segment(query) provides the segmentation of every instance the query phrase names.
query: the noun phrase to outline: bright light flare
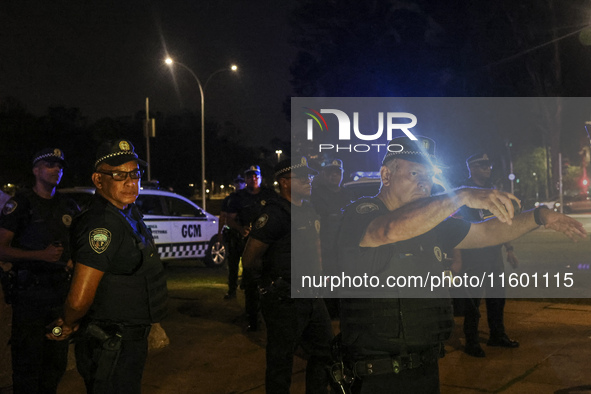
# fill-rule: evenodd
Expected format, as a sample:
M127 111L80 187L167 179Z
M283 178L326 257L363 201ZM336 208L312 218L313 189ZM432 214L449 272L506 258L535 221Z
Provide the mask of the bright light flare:
M231 70L235 72L236 71L238 70L238 66L234 64L232 64L230 68Z
M170 66L171 65L175 62L169 57L165 59L165 63Z

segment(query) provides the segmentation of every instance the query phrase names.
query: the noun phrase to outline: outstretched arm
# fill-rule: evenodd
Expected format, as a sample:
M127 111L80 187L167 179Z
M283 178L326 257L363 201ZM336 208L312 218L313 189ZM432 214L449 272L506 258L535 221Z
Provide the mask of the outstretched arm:
M528 211L515 216L512 225L509 226L495 218L481 223L473 224L464 240L456 247L460 249L480 248L490 246L502 244L515 239L537 228L542 224L546 228L555 230L563 233L575 241L585 238L587 234L581 223L567 216L551 210L542 208L538 208L535 210ZM537 224L534 216L537 209L539 219Z
M515 212L512 200L520 204L518 199L514 195L496 190L465 187L455 190L450 193L419 199L378 217L370 223L359 245L363 247L375 247L410 239L427 232L442 222L464 205L470 208L490 210L501 222L511 224Z

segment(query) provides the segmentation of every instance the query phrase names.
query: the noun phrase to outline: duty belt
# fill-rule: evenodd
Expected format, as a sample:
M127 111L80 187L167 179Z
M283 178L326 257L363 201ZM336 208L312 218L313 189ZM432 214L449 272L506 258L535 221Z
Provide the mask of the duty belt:
M353 371L355 376L361 378L368 376L380 375L384 374L393 373L397 374L404 370L419 368L424 365L436 362L440 356L441 352L439 347L435 347L424 351L415 353L410 353L393 357L358 361L353 364Z
M116 335L120 337L122 341L131 340L137 340L144 339L148 337L151 330L151 325L131 325L115 324L110 322L100 321L95 321L89 325L93 324L103 330L109 335Z

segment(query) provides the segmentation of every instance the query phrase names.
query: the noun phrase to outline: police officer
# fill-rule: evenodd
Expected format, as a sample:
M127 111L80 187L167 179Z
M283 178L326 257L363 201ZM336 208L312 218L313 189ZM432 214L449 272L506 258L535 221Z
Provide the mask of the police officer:
M317 215L308 203L303 201L310 197L312 176L318 173L307 165L306 159L302 158L301 162L294 165L287 159L280 162L275 168L275 177L280 187L280 198L267 204L254 225L243 255L244 271L262 268L262 285L261 306L267 329L266 366L266 392L275 394L290 393L291 378L294 353L300 343L310 355L307 362L306 375L306 393L326 393L329 380L327 369L330 359L329 344L332 338L330 319L324 303L318 298L290 298L290 286L292 275L292 260L296 268L302 261L308 266L316 266L320 271L319 240L319 223Z
M50 337L55 340L64 340L81 328L76 343L76 356L78 371L84 379L88 393L114 393L137 394L141 393L141 379L147 355L148 345L147 339L152 324L162 320L166 311L167 291L164 271L152 237L134 203L139 193L142 168L147 164L138 158L130 141L122 139L103 143L98 147L92 180L96 188L96 192L87 210L73 224L73 253L76 266L71 288L65 304L62 318L56 321Z
M311 203L321 219L321 228L320 232L323 272L328 275L332 275L337 273L337 251L336 244L338 228L342 214L342 209L352 201L353 197L352 193L348 190L341 187L343 176L343 162L339 159L335 159L321 169L321 179L315 179L311 199ZM338 318L338 299L334 298L327 298L325 301L331 317Z
M241 256L254 221L259 217L262 208L270 201L277 198L277 194L272 190L265 187L261 187L261 176L260 167L256 165L252 165L244 172L246 184L245 188L236 192L234 197L228 202L227 224L231 229L237 232L240 236L236 249ZM256 331L258 328L258 319L259 301L257 272L252 271L247 273L243 273L242 282L242 286L245 292L245 306L248 324L247 331Z
M485 353L479 343L478 327L480 316L479 307L483 293L486 293L487 318L490 334L487 346L493 346L515 348L519 346L518 342L510 339L505 332L504 320L505 290L502 286L490 286L490 282L486 282L483 288L471 288L466 291L468 298L464 299L464 332L466 340L465 353L474 357L485 357ZM503 244L484 248L454 251L454 262L457 267L461 267L461 274L465 273L471 276L494 273L495 278L504 271L502 251ZM479 153L469 157L466 161L470 177L462 184L469 187L492 188L491 178L492 168L492 163L487 153ZM463 206L458 216L469 222L479 222L494 217L489 211L480 209L473 209ZM513 246L508 242L504 244L507 254L507 260L513 267L517 266L518 261L513 251Z
M228 263L228 292L223 298L227 300L236 298L236 290L238 286L238 275L240 259L243 245L242 240L242 236L237 230L227 227L227 213L230 200L236 197L236 192L245 188L246 184L244 179L240 174L233 180L235 191L228 196L223 201L219 219L218 236L218 240L222 241L222 235L225 241L228 255L227 259Z
M11 343L14 393L55 393L59 382L65 371L67 363L68 342L56 343L45 339L46 328L59 314L68 291L70 272L72 267L69 237L69 229L73 218L79 211L76 203L58 193L55 189L61 180L65 163L63 152L59 149L50 148L38 152L33 159L34 186L17 194L5 204L0 217L0 260L12 263L9 298L11 298L13 309Z
M379 276L385 283L387 277L406 278L431 272L442 274L443 251L456 247L460 249L475 248L502 244L542 225L564 233L574 239L586 237L586 232L580 223L573 219L550 210L541 208L515 215L512 201L519 201L511 194L490 189L460 188L449 193L430 196L433 183L433 164L435 160L435 142L422 136L415 141L404 136L391 140L390 145L397 144L384 157L380 173L383 187L375 198L363 198L350 205L345 211L338 241L339 259L345 275L367 274ZM407 393L439 393L438 358L441 353L442 343L451 333L453 318L450 298L439 288L437 293L427 293L411 286L382 288L378 286L375 293L369 288L352 288L341 293L341 333L350 367L360 382L359 392L376 394L396 392ZM463 205L477 209L487 209L497 217L485 222L473 224L449 217ZM374 294L384 298L369 298ZM364 294L367 298L354 298Z

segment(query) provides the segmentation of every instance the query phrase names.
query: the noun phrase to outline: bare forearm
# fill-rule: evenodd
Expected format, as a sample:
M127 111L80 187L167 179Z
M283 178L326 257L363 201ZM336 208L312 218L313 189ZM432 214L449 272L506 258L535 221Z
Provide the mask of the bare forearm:
M451 215L462 206L461 198L454 193L440 195L432 197L424 198L414 201L378 218L371 222L361 243L360 246L365 247L376 247L382 245L401 241L409 239L425 233L432 229Z
M269 245L262 242L254 238L249 238L245 247L242 257L242 263L245 270L249 270L260 269L262 265L261 258L269 247Z
M516 239L529 232L539 227L535 222L533 210L524 212L515 216L511 225L502 222L496 218L483 222L472 225L468 236L456 247L460 249L480 248L484 247L504 244Z
M92 304L77 306L73 306L68 298L64 306L63 316L64 324L70 327L75 326L87 313L91 305Z
M25 250L8 246L0 247L0 260L3 261L12 262L37 260L41 260L40 255L41 251L33 250Z

